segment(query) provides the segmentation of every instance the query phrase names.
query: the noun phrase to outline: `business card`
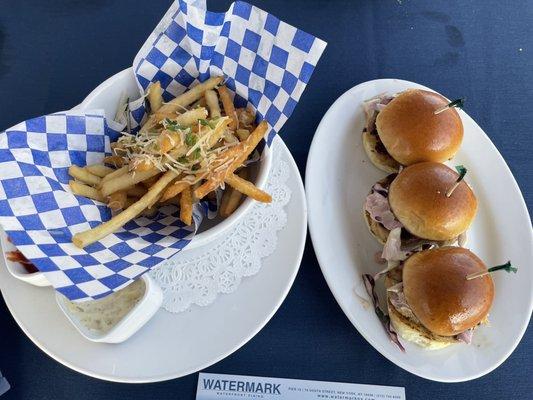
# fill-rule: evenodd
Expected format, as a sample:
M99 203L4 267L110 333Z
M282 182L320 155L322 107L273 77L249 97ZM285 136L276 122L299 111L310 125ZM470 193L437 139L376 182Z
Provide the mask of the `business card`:
M316 381L231 375L200 373L198 383L196 399L201 400L251 399L278 400L313 400L317 399L324 400L405 400L405 388L398 387Z

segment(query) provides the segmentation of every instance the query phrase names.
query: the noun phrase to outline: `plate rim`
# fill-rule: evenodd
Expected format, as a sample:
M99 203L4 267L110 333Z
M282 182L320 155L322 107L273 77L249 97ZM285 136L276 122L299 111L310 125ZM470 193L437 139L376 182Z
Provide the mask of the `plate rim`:
M258 334L267 324L277 312L285 300L293 285L300 268L304 252L307 239L307 201L303 181L295 161L287 146L278 134L272 143L276 146L280 146L282 151L286 151L287 159L293 172L294 177L288 179L294 179L297 189L301 196L302 201L301 208L301 220L293 222L299 225L300 229L300 239L297 247L294 247L297 255L295 265L291 274L284 287L282 292L277 301L273 303L270 311L261 322L235 345L219 355L200 365L194 366L177 374L168 374L143 378L136 378L112 376L93 371L89 371L75 365L61 356L53 353L46 348L45 344L38 340L23 323L15 311L15 305L8 301L4 292L0 290L3 299L11 315L17 324L27 337L41 350L52 359L69 368L81 374L105 381L121 383L131 383L136 384L161 382L179 378L193 374L219 362L234 353L246 344ZM199 247L208 246L208 243ZM34 289L46 289L48 288L35 288ZM51 291L50 296L54 295ZM0 264L4 261L0 260Z
M361 336L377 351L384 357L396 366L415 375L428 380L446 383L455 383L473 380L481 377L493 371L509 358L522 339L528 327L533 310L533 291L530 295L529 304L529 318L523 322L519 335L514 340L513 344L498 362L480 372L459 378L445 378L426 375L414 368L400 365L388 356L384 350L359 325L349 312L341 300L341 296L336 290L332 279L323 265L329 264L322 254L320 249L315 244L318 233L314 233L318 228L315 224L315 220L312 211L314 201L309 194L308 186L312 186L310 176L310 170L318 152L317 138L320 131L324 129L325 120L328 115L343 99L348 97L362 86L377 83L390 83L394 82L405 84L434 92L436 91L422 84L406 80L394 78L381 78L362 82L348 89L334 101L323 116L315 131L308 154L305 172L305 184L308 207L308 222L311 241L322 273L327 284L337 303L345 315ZM530 228L530 244L533 240L533 231L531 219L522 193L518 184L505 160L490 138L471 116L465 112L463 114L482 132L497 157L503 162L506 174L520 196L520 204L521 212L528 216Z

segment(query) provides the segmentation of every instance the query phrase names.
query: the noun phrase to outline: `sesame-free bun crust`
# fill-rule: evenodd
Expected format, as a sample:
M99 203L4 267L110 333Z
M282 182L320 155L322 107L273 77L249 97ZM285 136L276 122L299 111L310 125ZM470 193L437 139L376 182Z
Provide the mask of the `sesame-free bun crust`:
M409 165L420 162L427 161L443 162L453 157L461 146L463 135L463 127L461 119L455 108L451 108L438 114L433 113L437 110L448 104L449 100L437 93L418 89L403 92L393 99L377 116L376 125L381 140L390 155L402 165Z
M405 261L403 269L403 282L405 298L411 309L424 327L435 335L448 337L456 335L476 326L485 320L493 301L494 295L494 285L490 274L471 280L466 279L467 275L486 270L485 264L474 254L466 249L458 247L444 247L436 249L428 250L416 253Z
M409 166L401 171L391 184L389 190L389 202L392 210L396 217L410 233L421 238L433 240L451 240L467 230L476 215L477 209L477 200L472 190L463 180L453 192L450 197L446 197L446 193L455 183L459 175L454 171L443 164L432 162L426 162Z

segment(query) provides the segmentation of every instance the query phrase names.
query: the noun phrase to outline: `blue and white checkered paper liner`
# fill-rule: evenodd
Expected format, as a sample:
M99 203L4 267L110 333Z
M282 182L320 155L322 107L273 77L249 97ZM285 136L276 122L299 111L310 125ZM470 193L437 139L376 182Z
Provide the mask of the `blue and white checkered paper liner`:
M194 213L194 228L183 227L173 206L164 207L155 218L137 218L119 231L84 249L78 249L71 242L73 234L95 226L111 217L106 205L72 194L68 186L68 167L73 164L81 166L101 161L122 127L111 120L107 126L102 111L89 112L67 112L28 120L0 134L0 224L18 249L42 271L55 288L71 300L98 299L124 287L142 274L179 251L190 242L209 205L203 203ZM134 68L140 91L144 93L150 82L160 81L167 101L211 76L225 75L228 87L236 92L237 106L249 105L256 110L259 119L266 119L273 128L269 135L269 143L293 111L325 46L324 42L279 20L275 17L244 2L235 2L226 13L212 13L205 10L205 1L195 1L199 8L180 0L174 3L134 59ZM146 105L143 98L130 103L130 126L135 130L146 116Z
M187 2L179 0L174 3L136 56L133 65L137 81L143 93L152 82L158 81L162 84L164 100L168 101L182 93L188 88L213 76L226 76L226 86L237 94L235 102L240 107L249 106L255 110L260 120L266 119L273 129L269 134L267 144L271 141L292 113L305 88L318 61L326 46L325 42L280 20L274 16L245 2L234 2L226 13L214 13L205 10L205 1ZM130 105L132 112L131 124L134 129L145 117L146 105Z
M71 243L73 234L91 228L110 218L110 212L106 205L80 196L73 195L68 185L69 179L68 168L71 164L81 166L101 162L106 153L110 152L110 142L116 139L117 132L107 129L102 111L80 113L73 111L36 118L17 125L0 134L0 224L15 246L43 272L54 287L71 300L98 299L124 287L142 274L179 251L189 243L201 218L201 213L195 213L195 227L186 227L179 220L179 214L175 206L163 207L155 217L135 219L117 232L83 249L79 249Z

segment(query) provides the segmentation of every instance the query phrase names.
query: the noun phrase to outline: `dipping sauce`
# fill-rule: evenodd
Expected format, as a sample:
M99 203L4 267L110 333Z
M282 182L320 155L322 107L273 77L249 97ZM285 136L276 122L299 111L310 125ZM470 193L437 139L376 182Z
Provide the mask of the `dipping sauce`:
M16 262L22 265L22 266L28 274L36 273L40 271L35 267L35 265L28 260L19 250L14 250L16 251L10 251L6 252L6 257L9 261Z
M141 299L145 292L145 284L143 280L139 279L124 288L99 300L91 300L77 303L64 299L64 301L70 313L82 324L89 329L104 334L108 332L131 311L134 307Z

